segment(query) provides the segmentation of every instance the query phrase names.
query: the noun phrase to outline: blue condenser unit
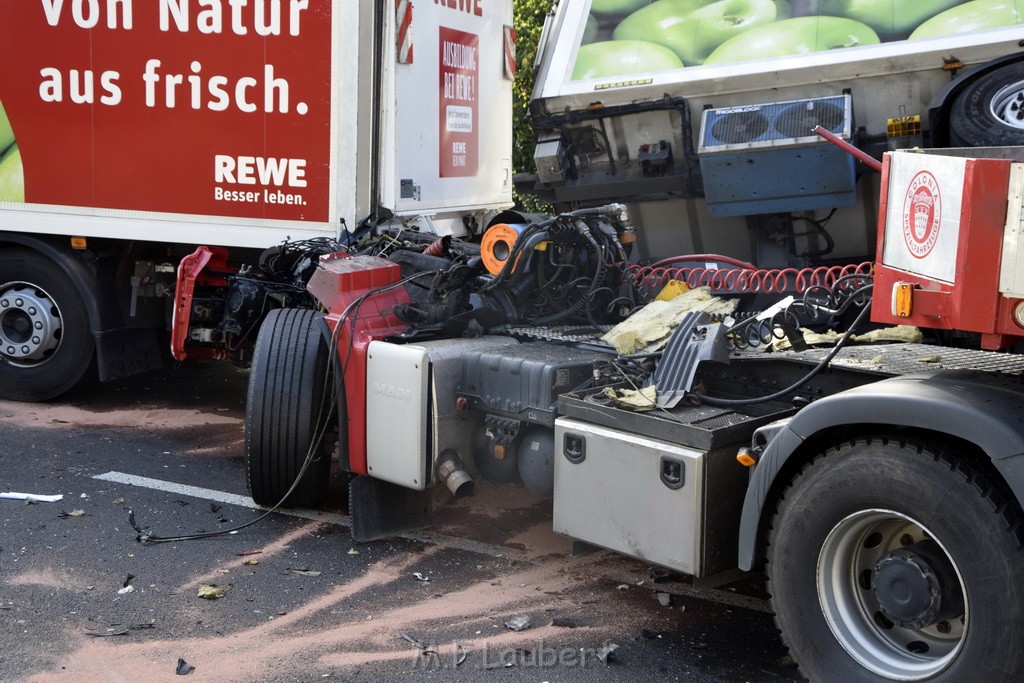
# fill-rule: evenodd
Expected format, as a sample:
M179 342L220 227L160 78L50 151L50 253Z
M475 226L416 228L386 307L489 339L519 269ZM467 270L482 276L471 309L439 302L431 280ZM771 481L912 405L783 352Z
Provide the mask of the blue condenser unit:
M796 212L852 205L855 201L855 158L811 132L817 124L849 142L853 128L851 97L847 93L838 96L705 110L702 119L698 152L709 213L713 216L732 216Z

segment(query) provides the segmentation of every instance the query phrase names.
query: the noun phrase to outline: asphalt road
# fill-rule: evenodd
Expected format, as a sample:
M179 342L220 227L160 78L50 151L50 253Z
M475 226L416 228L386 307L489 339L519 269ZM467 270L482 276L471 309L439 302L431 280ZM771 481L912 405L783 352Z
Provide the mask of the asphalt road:
M570 541L550 531L550 504L515 486L478 485L475 498L456 501L440 491L435 503L435 526L426 532L367 544L352 543L346 525L343 487L337 482L324 510L275 513L237 533L199 540L140 544L129 522L129 510L146 530L164 538L230 529L260 516L244 488L242 428L246 375L228 366L195 364L95 387L47 405L0 402L0 491L63 495L59 502L0 501L0 681L308 681L331 680L600 681L768 681L800 679L781 644L756 578L699 595L686 582L655 582L659 569L603 551L573 558ZM515 632L504 622L526 616L530 627ZM180 659L193 668L184 680L176 672ZM206 600L199 592L220 589L224 596Z

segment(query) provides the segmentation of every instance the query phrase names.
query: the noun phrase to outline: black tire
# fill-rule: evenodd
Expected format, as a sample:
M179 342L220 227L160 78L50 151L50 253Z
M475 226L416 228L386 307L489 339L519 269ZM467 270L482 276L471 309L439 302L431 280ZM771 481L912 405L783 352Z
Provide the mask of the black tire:
M295 481L310 451L314 449L313 458L301 480L283 505L291 507L312 507L322 499L326 491L335 436L331 396L333 381L329 374L329 348L317 320L321 315L311 310L279 309L270 312L261 326L255 346L248 389L245 423L245 462L248 488L255 502L264 506L273 506L282 500Z
M1024 681L1024 555L1016 532L1020 514L1015 504L1007 502L983 471L958 460L935 444L862 440L827 451L804 468L787 489L771 524L768 552L769 589L778 627L802 673L813 681L908 680L947 681Z
M1017 61L975 79L957 95L949 114L950 142L952 146L974 147L987 146L1009 146L1024 145L1024 118L1017 118L1018 113L1024 114L1024 61Z
M43 401L55 398L74 388L94 370L95 343L82 295L70 279L56 263L31 250L15 248L0 250L0 398L22 401Z

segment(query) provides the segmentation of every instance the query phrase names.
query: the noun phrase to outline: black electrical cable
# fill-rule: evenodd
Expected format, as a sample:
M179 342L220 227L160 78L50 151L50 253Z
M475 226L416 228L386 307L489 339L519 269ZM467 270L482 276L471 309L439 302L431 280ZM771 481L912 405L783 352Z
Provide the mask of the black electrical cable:
M865 317L870 309L869 305L865 304L861 311L845 333L821 362L803 377L792 385L771 394L765 396L746 399L725 399L709 397L703 394L688 393L687 396L695 398L705 404L718 407L731 407L757 404L777 399L798 390L801 386L810 380L827 367L831 361L845 345L854 332L856 328Z
M141 543L162 543L195 540L235 534L257 523L279 509L293 492L305 474L309 466L315 459L314 455L319 449L330 423L330 416L337 405L338 393L330 392L331 404L324 409L327 393L321 399L318 422L314 431L315 437L308 450L302 465L291 486L276 504L254 519L232 528L209 532L169 537L158 536L140 527L136 522L133 510L129 509L128 513L129 523L138 534L136 540ZM432 276L440 272L435 270L416 273L390 284L368 291L348 304L340 316L333 332L328 350L328 365L325 371L328 379L332 376L336 364L340 328L351 314L353 327L359 308L364 301L375 295L403 285L412 280L428 275ZM355 334L349 333L345 361L339 370L343 377L353 348ZM343 389L343 383L339 383L339 389Z

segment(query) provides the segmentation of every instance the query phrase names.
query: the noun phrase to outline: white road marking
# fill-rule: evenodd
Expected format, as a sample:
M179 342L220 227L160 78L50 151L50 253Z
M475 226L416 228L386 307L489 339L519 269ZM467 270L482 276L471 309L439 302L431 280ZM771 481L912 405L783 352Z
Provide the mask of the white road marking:
M96 479L152 489L217 502L260 510L268 510L269 508L257 505L251 497L234 494L217 490L187 485L118 472L109 472L92 477ZM339 514L305 509L282 509L275 511L281 514L311 520L323 521L343 526L351 526L351 520L349 516Z

